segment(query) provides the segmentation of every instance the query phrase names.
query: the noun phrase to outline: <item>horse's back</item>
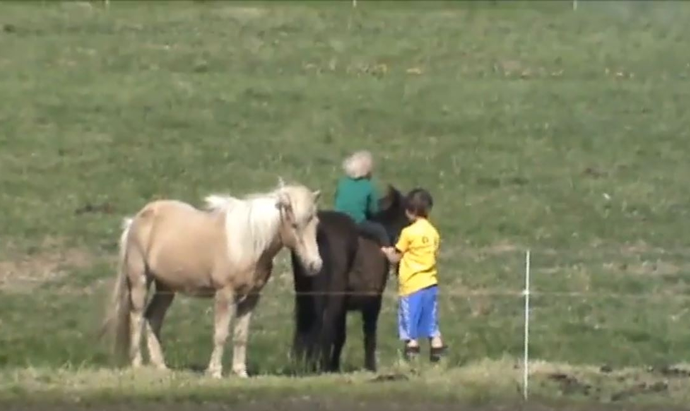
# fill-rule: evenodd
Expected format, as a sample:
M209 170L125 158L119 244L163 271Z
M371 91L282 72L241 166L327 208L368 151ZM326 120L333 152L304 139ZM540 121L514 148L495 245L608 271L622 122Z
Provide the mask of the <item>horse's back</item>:
M319 210L318 214L320 225L323 229L330 233L333 232L342 233L346 232L352 234L356 233L357 227L353 219L346 214L335 210Z
M133 231L130 235L130 246L135 247L146 260L147 265L156 278L172 287L207 286L213 270L226 248L222 215L201 210L181 201L173 200L158 200L148 204L136 215L132 225Z

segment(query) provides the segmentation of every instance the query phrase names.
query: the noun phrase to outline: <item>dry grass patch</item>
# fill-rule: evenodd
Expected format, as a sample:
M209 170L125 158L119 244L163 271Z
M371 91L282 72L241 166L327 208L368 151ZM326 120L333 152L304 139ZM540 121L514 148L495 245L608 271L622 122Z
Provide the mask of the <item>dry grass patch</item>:
M82 248L72 247L61 248L62 241L54 239L45 239L37 252L32 253L10 251L5 253L6 259L0 262L0 290L23 291L28 291L45 283L62 278L72 270L86 268L95 264L98 260L93 254Z

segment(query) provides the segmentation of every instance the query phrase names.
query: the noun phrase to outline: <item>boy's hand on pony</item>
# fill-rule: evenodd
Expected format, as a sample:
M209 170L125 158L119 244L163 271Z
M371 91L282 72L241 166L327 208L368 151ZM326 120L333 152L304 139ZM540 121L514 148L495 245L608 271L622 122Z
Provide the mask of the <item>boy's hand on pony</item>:
M382 247L381 249L384 254L390 262L395 264L396 263L400 261L400 256L395 247Z

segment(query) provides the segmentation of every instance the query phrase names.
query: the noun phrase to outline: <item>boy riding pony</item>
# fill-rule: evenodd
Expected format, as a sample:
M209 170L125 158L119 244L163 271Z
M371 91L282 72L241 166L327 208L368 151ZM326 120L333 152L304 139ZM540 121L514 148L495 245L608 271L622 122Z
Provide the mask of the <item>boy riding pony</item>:
M373 171L373 161L371 153L367 151L359 151L344 160L343 167L345 175L338 181L335 198L335 210L349 215L358 225L361 231L376 240L381 248L390 247L391 243L390 237L383 225L371 220L372 216L379 211L378 204L379 196L375 187L371 180Z

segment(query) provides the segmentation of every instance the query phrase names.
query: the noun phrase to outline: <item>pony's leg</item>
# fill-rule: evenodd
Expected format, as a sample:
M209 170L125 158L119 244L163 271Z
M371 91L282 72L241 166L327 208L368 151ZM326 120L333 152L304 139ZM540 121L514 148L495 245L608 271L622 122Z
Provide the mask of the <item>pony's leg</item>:
M338 318L345 313L344 297L339 295L328 296L319 339L320 344L320 370L328 370L330 364L335 334L335 328Z
M365 368L370 371L376 372L377 366L376 356L377 342L377 325L381 307L382 298L380 295L375 297L375 299L371 304L367 304L365 308L362 312L365 356Z
M217 291L215 295L215 305L214 346L208 366L207 373L214 378L220 378L222 375L222 359L224 351L224 347L229 333L229 327L230 321L234 315L235 310L234 295L234 290L229 286Z
M142 364L141 343L141 339L143 328L143 318L150 281L147 277L145 267L143 261L132 259L128 263L128 275L130 291L131 310L130 311L130 340L131 342L129 355L132 368L139 368Z
M306 338L305 336L306 332L305 319L307 311L303 307L306 305L305 296L296 295L294 300L295 308L294 320L293 341L291 349L291 354L293 361L300 362L304 360L304 354L306 350Z
M250 294L237 305L237 309L234 326L233 351L233 363L232 368L234 373L238 376L244 378L248 377L246 366L246 349L248 338L248 332L252 313L258 302L260 297L258 294Z
M306 295L297 295L296 299L300 299L296 309L296 321L294 345L293 344L295 357L302 371L315 372L319 369L319 348L323 318L323 314L325 310L326 297L322 296ZM306 292L313 291L314 289L303 290Z
M175 295L172 291L157 284L156 285L156 292L153 297L147 308L145 316L147 321L146 324L148 348L151 362L156 368L163 370L167 369L165 363L160 341L162 324L167 311L174 300Z
M343 348L346 341L346 326L347 312L343 310L342 314L338 317L334 326L334 335L333 350L331 354L330 372L338 372L340 369L340 359Z

